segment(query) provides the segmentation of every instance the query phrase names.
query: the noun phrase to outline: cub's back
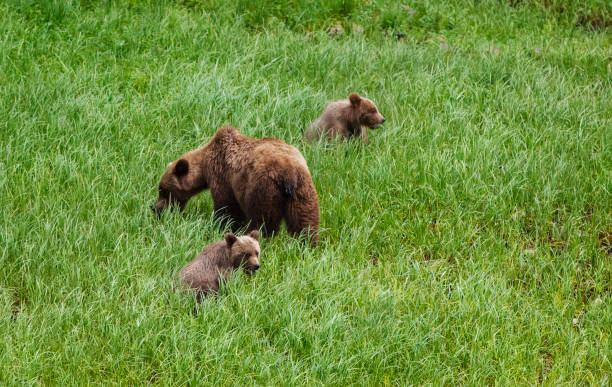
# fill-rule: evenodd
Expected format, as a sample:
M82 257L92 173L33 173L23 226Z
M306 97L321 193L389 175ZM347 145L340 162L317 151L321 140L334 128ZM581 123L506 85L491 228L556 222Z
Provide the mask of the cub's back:
M331 102L327 105L322 114L310 125L305 134L307 140L311 142L318 139L322 134L327 133L333 135L345 131L344 122L347 118L347 109L350 109L351 104L348 99L344 99Z
M206 246L200 254L186 265L179 273L180 279L184 289L190 288L202 290L207 290L209 289L218 290L218 263L224 252L225 242L222 241Z

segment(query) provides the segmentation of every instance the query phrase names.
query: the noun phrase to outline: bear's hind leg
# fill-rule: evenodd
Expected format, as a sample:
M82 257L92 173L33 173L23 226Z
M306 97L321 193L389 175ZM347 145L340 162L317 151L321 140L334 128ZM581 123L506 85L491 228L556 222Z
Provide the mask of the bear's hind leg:
M288 232L294 235L298 236L303 234L308 237L312 246L316 246L318 239L319 211L317 202L302 202L298 200L292 200L288 202L285 217Z

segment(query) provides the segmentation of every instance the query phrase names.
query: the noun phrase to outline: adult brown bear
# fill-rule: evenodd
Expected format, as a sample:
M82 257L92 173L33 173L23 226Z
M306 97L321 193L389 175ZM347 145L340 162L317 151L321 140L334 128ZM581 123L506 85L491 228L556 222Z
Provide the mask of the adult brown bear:
M169 206L178 205L181 211L191 197L206 189L210 189L214 205L215 214L227 217L239 226L249 223L252 228L262 228L267 233L276 232L282 220L285 220L288 231L293 234L307 233L315 246L318 239L319 210L317 193L305 160L297 149L278 139L269 138L257 139L244 136L236 128L223 125L206 145L183 155L177 160L169 164L159 183L159 196L152 209L159 213Z

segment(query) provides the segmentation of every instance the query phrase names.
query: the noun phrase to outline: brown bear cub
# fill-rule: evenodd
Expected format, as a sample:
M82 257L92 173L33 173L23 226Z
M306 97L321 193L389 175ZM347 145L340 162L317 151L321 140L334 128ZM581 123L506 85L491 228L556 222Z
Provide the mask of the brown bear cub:
M248 235L237 237L231 233L225 233L224 240L208 245L195 259L190 262L180 271L179 276L184 290L195 289L198 302L210 292L218 292L220 278L227 281L232 272L242 266L246 274L252 274L261 267L259 261L260 247L258 242L259 236L258 230L253 230Z
M215 215L233 221L235 226L241 227L248 223L253 228L263 228L264 232L272 233L278 231L281 220L285 220L288 231L294 235L304 233L311 238L312 245L316 245L318 238L319 215L318 196L305 160L297 149L278 139L269 138L259 139L250 138L243 135L236 128L223 125L206 145L183 155L177 160L169 164L159 183L157 201L151 208L159 213L169 206L177 205L182 210L191 197L206 189L210 189L214 205Z
M345 138L361 136L365 144L368 144L367 128L377 129L386 120L379 112L375 104L370 100L361 96L356 93L351 93L348 99L331 102L326 108L321 116L311 124L304 134L305 139L310 142L316 141L323 135L330 139L334 138L338 136Z

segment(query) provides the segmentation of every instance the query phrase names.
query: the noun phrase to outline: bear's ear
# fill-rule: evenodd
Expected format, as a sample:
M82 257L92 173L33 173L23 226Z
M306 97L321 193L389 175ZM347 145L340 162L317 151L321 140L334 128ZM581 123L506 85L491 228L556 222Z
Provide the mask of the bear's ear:
M229 233L229 232L224 235L224 238L228 248L231 248L234 243L236 242L237 238L233 233Z
M259 238L259 232L258 230L254 230L249 233L249 236L255 240L258 240Z
M359 106L361 101L361 96L360 96L356 93L351 93L349 97L349 99L351 103L352 106L355 107Z
M174 168L174 173L177 177L181 177L187 174L189 169L189 165L187 161L184 159L179 159L176 164Z

